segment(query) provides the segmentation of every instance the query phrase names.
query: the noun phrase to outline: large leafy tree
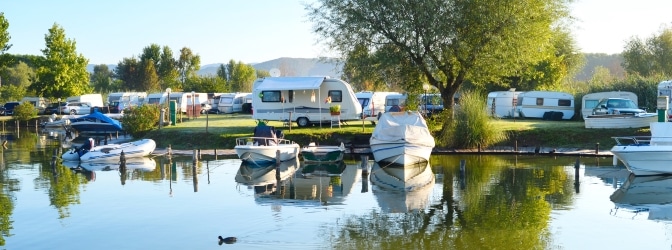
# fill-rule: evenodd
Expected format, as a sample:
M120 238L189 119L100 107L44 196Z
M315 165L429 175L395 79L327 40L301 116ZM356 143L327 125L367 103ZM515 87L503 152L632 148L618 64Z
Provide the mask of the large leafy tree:
M116 90L116 86L114 84L112 77L112 71L110 71L108 66L104 64L95 65L93 70L93 74L91 76L91 83L95 92L99 93L108 93Z
M116 78L120 80L122 84L121 89L128 90L135 90L140 89L142 77L141 66L140 62L136 58L132 57L130 58L123 58L118 64L114 71Z
M179 74L179 78L184 85L188 78L196 76L196 74L200 68L200 56L192 52L190 48L185 47L180 50L180 56L177 63L177 66Z
M89 79L89 74L86 68L88 61L83 55L77 54L75 41L66 38L64 29L55 23L45 36L46 49L42 50L45 57L44 61L37 71L38 81L31 85L29 89L41 96L48 97L65 97L79 95L90 92Z
M8 44L11 37L7 31L9 27L9 23L5 17L4 12L0 12L0 68L11 64L13 57L4 53L11 48L12 44Z
M631 40L627 41L623 53L622 51L623 61L623 67L629 74L638 74L645 77L660 75L668 77L672 75L672 29L668 28L662 30L658 35L654 35L644 41L637 37L632 38Z
M177 66L177 62L174 58L172 50L168 46L164 46L162 49L161 57L157 68L158 72L161 89L171 88L175 88L179 86L179 82L178 80L179 74Z
M236 62L232 59L231 59L226 67L226 76L227 82L233 92L252 92L252 85L256 79L256 75L254 67L251 66L240 61Z
M135 90L155 92L160 90L159 81L159 77L156 70L155 65L152 59L148 59L150 60L145 61L143 65L142 77L142 81L140 81L140 86Z
M553 28L559 21L568 16L567 0L506 0L502 1L448 0L428 0L414 1L392 0L318 0L315 4L305 6L314 25L314 31L323 37L329 47L347 55L363 46L373 53L384 50L389 52L380 54L390 56L395 60L380 60L400 63L399 68L411 67L396 75L406 78L425 81L439 90L447 107L451 108L454 104L453 96L467 80L476 84L499 81L503 77L520 74L522 65L531 65L543 60L547 53L553 33ZM421 88L422 84L410 81L414 88Z

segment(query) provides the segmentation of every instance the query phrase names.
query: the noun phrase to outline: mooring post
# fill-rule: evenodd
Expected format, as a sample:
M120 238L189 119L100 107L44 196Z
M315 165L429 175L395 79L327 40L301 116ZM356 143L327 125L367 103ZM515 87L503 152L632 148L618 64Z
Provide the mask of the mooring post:
M465 189L466 185L466 160L462 159L461 161L460 159L460 174L459 172L460 187L461 189Z
M201 150L199 147L198 152L198 160L201 160L202 159Z
M279 165L281 161L280 158L280 150L277 150L276 153L276 165Z
M599 155L599 142L597 142L595 146L595 154L598 155Z
M193 149L192 158L194 166L198 161L198 159L197 150L195 149Z
M53 153L51 164L52 168L55 170L56 167L57 153L58 152L56 148L55 150L54 148Z
M124 166L126 166L126 159L124 151L122 149L120 156L120 166L126 167Z
M579 194L580 178L579 172L580 168L580 160L578 157L575 162L575 167L574 165L575 171L575 183L574 183L577 194L578 192Z
M514 152L518 152L518 144L516 139L514 142Z
M362 186L361 193L365 193L368 192L369 169L368 166L368 155L362 155L360 156L361 160L361 170Z
M170 143L167 147L167 155L169 159L172 158L172 153L171 146Z

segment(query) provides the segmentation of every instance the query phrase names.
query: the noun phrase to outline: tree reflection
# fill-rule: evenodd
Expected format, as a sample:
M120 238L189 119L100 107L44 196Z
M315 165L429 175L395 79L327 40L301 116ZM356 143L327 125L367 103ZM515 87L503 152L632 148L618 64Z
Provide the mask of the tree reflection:
M437 184L442 184L440 199L435 199L428 209L395 214L373 211L367 215L347 217L344 225L333 229L329 242L339 249L508 249L545 249L550 247L548 225L553 204L559 202L570 202L573 194L572 181L562 167L572 163L553 162L556 165L540 166L527 166L524 161L511 160L501 156L465 156L467 164L465 179L460 180L459 163L455 157L448 158L436 157L432 163L435 173L443 173L443 179L437 179Z

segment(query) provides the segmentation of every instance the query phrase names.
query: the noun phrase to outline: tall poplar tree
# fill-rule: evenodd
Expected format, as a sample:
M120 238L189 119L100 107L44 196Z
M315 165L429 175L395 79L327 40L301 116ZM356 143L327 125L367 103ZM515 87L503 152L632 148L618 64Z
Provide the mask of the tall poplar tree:
M80 95L91 92L89 74L86 67L89 61L82 54L77 54L75 41L66 38L65 31L62 27L55 23L45 36L46 49L42 50L45 59L38 69L37 74L38 80L30 86L30 89L41 96L54 98Z

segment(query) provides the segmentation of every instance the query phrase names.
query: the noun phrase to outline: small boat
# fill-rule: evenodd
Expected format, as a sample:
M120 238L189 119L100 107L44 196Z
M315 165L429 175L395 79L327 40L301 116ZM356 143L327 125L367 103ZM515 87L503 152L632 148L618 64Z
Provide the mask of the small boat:
M626 209L637 213L643 211L648 212L648 219L653 220L672 220L672 176L636 176L632 174L627 179L610 197L610 200L615 203L616 207Z
M309 163L319 163L323 162L325 163L342 161L345 153L345 147L343 143L340 144L340 146L318 146L314 143L310 143L309 145L302 148L301 153L304 162Z
M281 131L271 126L267 126L263 123L260 123L254 130L254 136L252 137L236 138L236 145L234 148L239 158L244 161L261 165L271 163L275 163L277 158L282 162L296 158L299 153L300 148L299 145L292 141L284 139Z
M105 132L114 132L123 131L121 123L117 120L111 118L99 112L94 112L90 114L76 118L71 118L69 126L76 130L80 132L94 132L98 133Z
M113 161L111 162L119 161L122 153L123 153L126 159L137 157L144 157L149 155L156 149L156 144L154 140L150 139L143 139L135 141L118 144L113 144L94 146L93 139L89 139L89 142L84 144L82 147L76 147L66 152L62 156L63 161L79 161L83 162L96 161Z
M636 114L616 114L594 115L590 115L584 118L585 124L585 128L638 128L647 127L653 122L657 122L658 117L656 113L638 113Z
M616 140L616 144L610 150L616 159L620 160L630 172L636 175L653 175L672 174L672 141L672 123L666 122L655 122L650 124L651 136L627 136L611 137Z
M426 122L420 113L413 111L405 112L387 112L382 115L375 128L370 139L370 147L376 162L383 164L390 164L409 165L421 162L427 162L435 145L435 141L428 128Z

